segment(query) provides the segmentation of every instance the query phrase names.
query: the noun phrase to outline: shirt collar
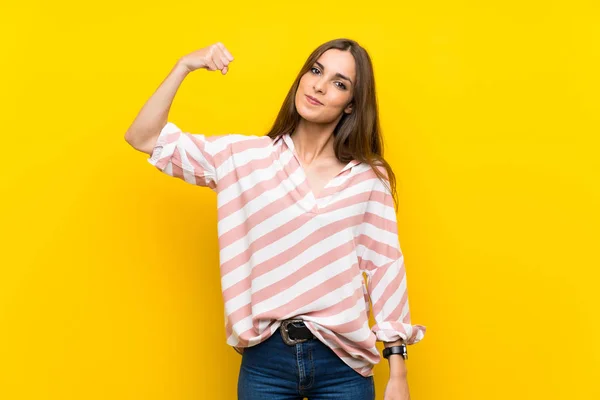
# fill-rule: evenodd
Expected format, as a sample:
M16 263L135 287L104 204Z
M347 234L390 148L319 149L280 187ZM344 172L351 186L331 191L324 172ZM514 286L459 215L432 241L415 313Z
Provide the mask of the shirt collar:
M281 139L285 142L288 148L293 151L295 150L294 144L289 133L279 135L275 140L274 143L276 143ZM340 173L360 163L356 160L351 160L340 172Z
M281 134L279 135L274 139L273 144L275 144L285 135Z

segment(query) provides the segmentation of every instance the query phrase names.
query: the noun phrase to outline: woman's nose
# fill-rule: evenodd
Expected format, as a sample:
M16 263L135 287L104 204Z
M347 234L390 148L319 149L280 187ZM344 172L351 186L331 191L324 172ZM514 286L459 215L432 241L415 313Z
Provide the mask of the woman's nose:
M323 83L321 79L317 79L314 83L313 85L313 89L317 92L319 92L323 93L324 87Z

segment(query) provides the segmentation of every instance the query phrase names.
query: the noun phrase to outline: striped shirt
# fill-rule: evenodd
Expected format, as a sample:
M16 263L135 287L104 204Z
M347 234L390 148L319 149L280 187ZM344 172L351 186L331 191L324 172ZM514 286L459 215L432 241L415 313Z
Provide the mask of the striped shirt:
M166 174L195 185L208 187L217 193L219 257L227 342L241 355L244 348L256 345L269 338L286 318L302 319L313 334L354 370L365 377L373 375L373 368L381 359L375 341L391 342L401 339L408 345L421 341L427 329L424 325L411 325L403 255L398 240L396 215L392 195L368 164L352 160L314 196L289 134L281 135L274 140L267 136L229 134L208 136L183 132L169 121L161 131L148 162ZM370 304L373 310L375 326L369 327Z

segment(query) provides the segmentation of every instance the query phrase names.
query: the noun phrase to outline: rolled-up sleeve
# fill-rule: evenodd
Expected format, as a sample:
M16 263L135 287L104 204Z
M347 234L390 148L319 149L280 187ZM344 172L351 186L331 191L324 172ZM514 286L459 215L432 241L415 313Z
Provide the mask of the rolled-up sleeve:
M376 184L367 203L364 220L359 229L357 241L357 252L359 256L359 264L361 271L365 272L367 277L367 289L376 323L371 329L375 334L378 341L393 342L402 339L406 345L418 343L424 337L426 330L425 326L411 323L411 319L408 300L407 279L403 254L400 247L397 229L397 220L392 196L388 189L382 184Z
M208 137L202 134L195 134L183 132L173 122L168 122L160 132L151 155L148 159L149 163L168 175L181 179L191 184L208 187L216 192L217 176L217 165L219 161L216 154L223 150L214 145L213 140L218 138L214 136Z

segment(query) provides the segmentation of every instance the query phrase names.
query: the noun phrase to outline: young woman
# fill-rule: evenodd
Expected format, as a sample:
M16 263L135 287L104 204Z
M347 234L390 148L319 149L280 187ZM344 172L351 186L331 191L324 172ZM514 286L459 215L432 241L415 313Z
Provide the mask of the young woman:
M395 175L383 157L373 71L369 54L353 40L339 39L322 44L311 54L297 76L269 133L261 136L232 134L206 136L184 132L168 120L168 113L177 90L188 73L202 68L226 74L234 58L221 42L183 56L137 116L124 138L135 148L150 155L148 162L164 173L196 185L209 187L217 193L221 280L224 301L226 341L242 356L238 382L238 399L328 399L363 400L375 398L373 368L381 359L375 342L384 341L384 355L390 362L390 377L384 395L384 400L406 400L410 398L406 377L406 346L422 340L427 327L411 324L408 304L405 267L397 235ZM376 324L369 328L370 303Z

